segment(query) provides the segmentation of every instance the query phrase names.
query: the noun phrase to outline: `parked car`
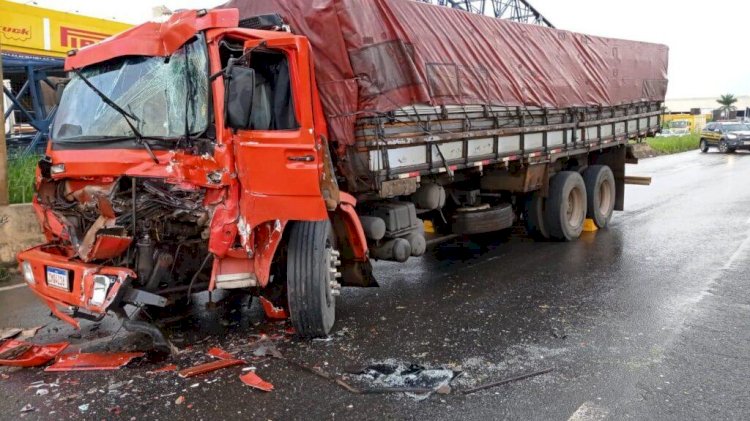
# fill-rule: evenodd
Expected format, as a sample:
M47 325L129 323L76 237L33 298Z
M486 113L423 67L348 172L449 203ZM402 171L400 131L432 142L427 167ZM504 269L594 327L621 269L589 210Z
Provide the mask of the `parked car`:
M701 131L700 148L701 152L707 152L710 147L717 147L721 153L730 153L739 149L750 150L750 125L738 122L711 122Z

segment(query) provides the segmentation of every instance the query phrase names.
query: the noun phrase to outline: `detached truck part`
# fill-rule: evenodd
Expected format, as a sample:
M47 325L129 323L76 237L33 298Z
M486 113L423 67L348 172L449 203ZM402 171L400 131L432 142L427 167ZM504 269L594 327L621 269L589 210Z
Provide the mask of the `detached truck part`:
M426 235L477 234L504 230L521 219L534 237L575 241L587 216L606 228L614 210L622 210L626 162L631 162L627 140L656 132L666 87L667 47L659 45L602 38L499 20L408 0L323 0L312 8L307 0L233 1L218 10L180 11L163 23L145 23L95 45L71 51L65 62L71 78L63 93L46 155L39 163L34 207L48 242L18 254L19 266L29 286L60 318L78 327L77 318L99 319L109 312L125 318L126 303L147 309L178 305L195 292L218 289L251 291L264 296L264 305L277 316L283 308L301 336L325 336L334 324L336 299L342 286L375 286L370 258L403 262L425 253ZM431 221L437 234L424 233L424 220ZM137 329L158 336L139 321Z

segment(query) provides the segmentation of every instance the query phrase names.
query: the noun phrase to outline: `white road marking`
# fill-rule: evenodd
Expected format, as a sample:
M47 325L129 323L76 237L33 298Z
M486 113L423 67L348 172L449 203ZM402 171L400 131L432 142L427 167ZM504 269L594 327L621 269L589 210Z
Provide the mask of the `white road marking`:
M0 292L16 289L26 286L26 284L24 283L18 283L20 284L16 284L4 287L0 287Z
M592 402L588 401L590 402L585 402L569 417L568 421L600 421L606 419L609 413L609 411L605 408L598 406Z

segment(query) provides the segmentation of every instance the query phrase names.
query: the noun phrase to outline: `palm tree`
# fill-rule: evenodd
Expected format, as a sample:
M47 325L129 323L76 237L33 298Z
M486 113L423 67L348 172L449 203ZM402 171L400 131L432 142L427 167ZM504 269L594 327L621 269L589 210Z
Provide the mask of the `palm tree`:
M734 104L739 100L732 94L727 94L725 95L721 95L717 102L721 105L720 109L725 117L729 117L731 111L737 110Z

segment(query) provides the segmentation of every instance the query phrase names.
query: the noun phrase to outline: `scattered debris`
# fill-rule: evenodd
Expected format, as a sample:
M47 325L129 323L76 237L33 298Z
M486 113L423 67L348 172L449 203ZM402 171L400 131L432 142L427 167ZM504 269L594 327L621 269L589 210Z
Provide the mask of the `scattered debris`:
M149 374L155 374L159 373L177 371L178 367L174 364L169 364L167 365L157 369L146 372Z
M186 378L210 372L220 369L237 365L241 365L244 364L244 361L236 359L218 359L220 360L213 361L206 363L201 364L179 371L179 377Z
M25 406L21 408L20 412L23 413L31 412L37 410L30 404L26 404Z
M284 358L276 346L270 339L267 335L263 335L260 339L252 344L253 351L253 355L257 357L261 357L270 356L279 359Z
M38 396L43 396L48 394L49 392L49 390L47 389L43 389L39 388L41 389L37 389L35 393Z
M81 412L85 412L88 411L89 407L90 404L86 403L87 404L82 404L78 406L78 408Z
M435 389L436 393L444 395L450 394L452 390L451 386L448 384L444 384Z
M259 300L264 310L266 317L272 320L285 320L289 318L288 314L285 309L275 306L271 301L264 297L260 295Z
M22 332L22 329L18 328L4 328L0 329L0 340L10 339L14 338Z
M126 365L132 360L136 358L143 357L145 354L141 352L135 352L131 353L125 352L119 353L87 353L67 354L58 356L55 362L44 370L47 371L76 371L99 370L116 370Z
M468 394L498 386L521 380L541 375L546 374L554 370L552 368L546 369L530 373L494 382L488 383L468 389L462 391L463 394Z
M17 339L22 340L33 338L39 330L45 326L46 325L41 325L27 329L22 330L19 335Z
M213 347L207 351L207 355L220 359L229 360L236 359L233 355L217 347Z
M178 405L180 405L184 403L185 401L185 397L181 395L175 400L175 404Z
M54 358L70 345L66 342L44 345L36 345L18 340L6 340L0 347L0 365L24 367L33 367L45 364Z
M272 391L274 389L274 385L264 380L252 371L240 376L241 381L245 384L253 388L268 392Z
M346 382L342 379L316 368L309 367L301 363L288 359L284 358L283 360L292 365L298 368L311 373L328 380L333 382L351 393L360 394L361 392L360 390L352 386Z
M443 392L457 373L453 370L441 368L427 368L418 364L386 363L377 363L369 366L355 374L358 381L369 383L371 387L360 389L363 394L396 393L403 392L418 400L424 399L440 388Z

